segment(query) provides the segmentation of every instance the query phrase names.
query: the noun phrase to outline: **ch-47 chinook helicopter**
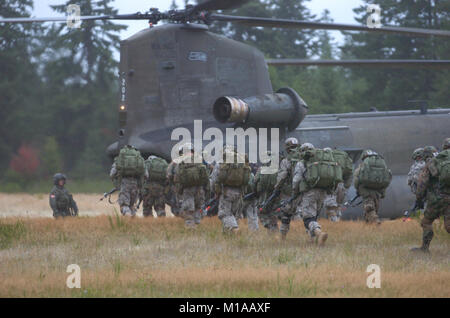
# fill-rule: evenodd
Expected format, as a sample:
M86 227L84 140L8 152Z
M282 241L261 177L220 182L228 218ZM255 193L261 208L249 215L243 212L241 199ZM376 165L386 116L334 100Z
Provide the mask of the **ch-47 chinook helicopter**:
M388 26L370 28L366 26L267 18L235 16L217 14L212 11L233 8L248 1L235 0L208 0L196 5L187 5L185 9L162 12L155 8L143 13L96 16L81 16L79 20L148 20L151 27L140 32L121 42L119 112L119 137L117 142L109 146L107 151L110 156L115 156L123 145L130 143L146 155L153 154L170 160L171 150L177 141L171 141L171 134L174 128L185 127L193 133L194 120L202 120L203 130L214 126L224 131L229 127L280 127L280 139L295 135L301 142L310 142L319 147L333 147L344 149L356 160L363 149L369 148L383 154L394 176L380 212L381 217L394 218L402 215L404 210L411 206L414 199L405 183L410 164L410 155L415 148L426 145L440 145L443 139L450 136L450 109L373 112L320 115L307 115L308 106L292 88L283 88L274 93L268 73L268 65L280 65L393 66L397 67L408 66L450 68L450 60L317 60L277 59L265 60L264 55L256 48L208 31L208 25L215 21L238 23L252 27L346 30L450 38L450 31ZM59 21L66 22L67 18L5 18L0 21L12 23ZM349 208L343 217L350 218L358 216L362 212ZM169 23L159 26L155 26L161 20ZM356 193L353 188L349 193L350 198Z

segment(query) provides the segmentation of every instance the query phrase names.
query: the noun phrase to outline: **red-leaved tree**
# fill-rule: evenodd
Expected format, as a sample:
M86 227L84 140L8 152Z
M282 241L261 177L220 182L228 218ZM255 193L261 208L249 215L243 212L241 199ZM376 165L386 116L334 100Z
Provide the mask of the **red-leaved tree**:
M24 177L31 177L36 175L40 163L39 159L38 152L35 148L29 145L23 144L18 150L17 154L13 156L10 162L10 169L16 172Z

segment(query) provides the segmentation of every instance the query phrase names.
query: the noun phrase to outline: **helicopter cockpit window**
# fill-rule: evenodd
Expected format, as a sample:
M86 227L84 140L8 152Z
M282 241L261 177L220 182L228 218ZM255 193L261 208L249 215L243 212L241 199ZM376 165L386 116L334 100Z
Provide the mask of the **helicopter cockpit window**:
M199 61L206 62L207 60L207 54L203 52L190 52L188 58L191 61Z

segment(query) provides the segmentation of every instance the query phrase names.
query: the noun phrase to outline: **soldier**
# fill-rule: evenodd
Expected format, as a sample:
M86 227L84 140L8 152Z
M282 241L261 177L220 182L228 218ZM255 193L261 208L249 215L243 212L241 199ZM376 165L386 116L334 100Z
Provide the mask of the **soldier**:
M412 160L413 158L414 162L412 165L408 174L407 183L410 188L411 188L411 193L416 194L418 177L421 171L425 165L425 161L423 157L423 153L424 149L422 148L417 148L412 155Z
M58 173L53 176L54 186L50 193L49 198L49 202L51 207L53 211L53 216L56 218L60 217L73 216L78 216L78 209L77 205L69 191L65 188L66 178L65 174Z
M355 171L354 186L357 191L357 195L363 197L363 203L364 217L367 223L374 223L381 224L378 215L380 200L385 197L385 192L392 179L392 173L387 167L384 159L382 156L371 150L365 150L361 157L362 161Z
M211 180L216 196L219 199L218 216L222 222L224 233L237 232L239 229L237 220L242 204L244 189L248 184L250 176L250 168L245 163L245 158L242 157L230 147L226 146L223 153L223 163L216 163L216 164L212 173Z
M122 215L134 217L136 214L136 209L135 205L138 199L142 185L143 185L144 177L148 177L143 157L137 149L130 145L125 145L120 151L118 156L114 160L110 173L110 175L116 188L120 186L120 191L118 201Z
M166 202L169 206L170 204L172 214L176 216L180 216L180 212L181 204L178 197L177 198L177 193L174 179L176 167L177 161L178 163L178 158L171 160L171 162L167 168L166 176L168 184L167 191L165 195ZM182 151L183 147L179 147L179 156L183 155Z
M255 204L255 199L253 198L248 200L244 200L242 206L242 210L241 214L245 214L248 222L248 229L251 231L257 231L259 228L258 220L258 216ZM248 161L248 156L245 154L246 164L250 171L250 175L248 183L244 190L244 195L250 194L255 192L254 183L254 176L252 172L251 173L251 168Z
M329 215L331 222L338 222L342 214L343 204L344 204L348 189L349 189L352 184L353 178L353 162L349 155L345 151L334 149L333 152L333 156L340 165L342 169L343 177L343 182L339 182L337 186L336 190L334 194L338 207L337 215Z
M423 208L423 203L426 198L427 204L421 224L423 229L422 246L418 248L413 248L412 251L419 251L429 253L429 247L434 235L433 228L433 223L435 219L444 216L444 225L447 232L450 233L450 138L446 138L442 147L443 151L434 158L429 159L419 175L416 193L417 202L419 207Z
M202 162L202 158L195 153L194 147L190 142L180 147L179 151L184 155L178 158L175 167L175 172L173 177L177 195L181 201L181 216L184 218L186 227L193 228L200 223L202 217L201 212L202 205L204 204L206 196L209 191L209 182L207 168Z
M256 206L261 206L268 198L273 191L277 180L277 170L270 174L266 173L262 174L261 171L261 167L257 170L254 182L254 191L256 191L257 197L257 201ZM278 221L277 214L276 210L272 209L261 209L259 215L262 224L269 232L274 233L278 231ZM269 160L262 165L265 167L269 167L271 162L270 160L271 156L271 152L269 150L266 154Z
M163 158L151 155L145 162L148 178L145 178L142 195L143 199L143 213L144 217L152 215L152 208L154 208L158 217L166 217L165 208L165 196L167 192L168 184L166 175L168 164Z
M314 149L312 145L302 145L302 160L297 163L294 169L294 173L292 185L292 191L295 196L301 195L302 196L299 208L301 213L306 230L310 237L312 242L314 242L320 246L324 245L329 235L322 230L320 225L317 220L321 209L325 207L326 211L336 211L338 206L336 202L334 193L336 190L336 185L342 181L342 168L336 161L331 150Z
M280 209L281 219L280 233L283 240L285 239L290 227L290 223L293 216L296 211L296 202L294 201L289 202L292 195L292 178L295 165L300 159L300 154L297 149L299 145L298 140L292 137L285 140L286 157L281 160L279 170L277 174L277 181L274 187L274 193L279 194L279 198L283 205Z

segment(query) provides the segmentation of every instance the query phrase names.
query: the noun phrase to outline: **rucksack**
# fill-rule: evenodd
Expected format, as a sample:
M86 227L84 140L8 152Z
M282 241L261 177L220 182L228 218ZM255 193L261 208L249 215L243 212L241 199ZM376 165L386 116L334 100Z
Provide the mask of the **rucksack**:
M309 188L333 189L338 183L343 181L343 177L342 168L334 158L332 151L326 151L322 149L313 149L305 152L306 167L305 180Z
M143 158L138 150L131 147L125 147L120 150L119 155L115 158L116 168L118 172L121 177L140 177L144 175L145 171L145 164Z
M152 181L160 182L164 182L166 181L166 177L168 164L164 159L157 157L150 157L145 161L145 165L149 175L149 180Z
M448 149L441 152L435 157L435 161L437 162L438 178L440 187L443 188L450 188L450 149Z
M362 165L358 178L359 178L359 184L363 186L368 189L377 190L383 190L388 187L392 179L392 172L388 169L384 159L378 155L371 155L364 159Z
M351 159L347 153L346 152L341 150L336 149L334 150L333 151L333 156L336 162L338 162L342 169L342 171L344 179L352 175L353 173L353 163Z
M208 180L208 175L207 170L205 165L201 163L195 163L193 158L183 157L177 164L175 170L175 175L174 179L175 183L181 185L183 188L197 186L203 186L207 184Z
M219 182L226 186L235 187L240 187L248 184L250 176L250 171L249 167L244 164L246 163L220 163L220 167L218 177Z
M259 171L259 181L257 185L256 191L259 193L264 193L262 192L270 193L272 192L277 181L277 173L269 174L261 174Z

